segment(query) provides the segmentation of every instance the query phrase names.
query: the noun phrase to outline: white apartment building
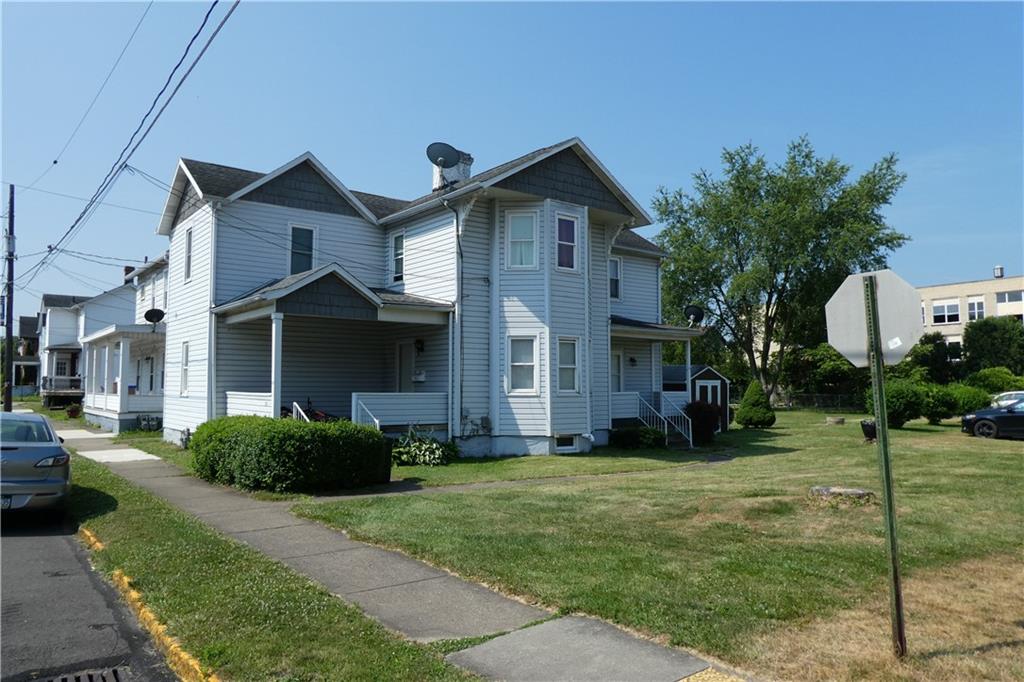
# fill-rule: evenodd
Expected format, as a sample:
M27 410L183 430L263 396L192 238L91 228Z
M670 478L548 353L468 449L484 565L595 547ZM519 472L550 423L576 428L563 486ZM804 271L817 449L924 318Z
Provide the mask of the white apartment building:
M1003 266L996 266L993 271L993 277L988 279L917 287L922 300L922 318L925 333L940 332L948 344L958 347L962 342L963 331L967 323L987 317L1011 316L1024 322L1024 276L1005 277Z

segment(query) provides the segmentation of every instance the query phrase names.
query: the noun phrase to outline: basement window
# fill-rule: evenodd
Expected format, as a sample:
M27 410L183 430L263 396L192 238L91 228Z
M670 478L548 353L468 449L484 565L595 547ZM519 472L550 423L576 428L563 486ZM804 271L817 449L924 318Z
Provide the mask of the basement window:
M569 435L567 436L555 436L555 442L556 450L564 452L576 451L576 436Z

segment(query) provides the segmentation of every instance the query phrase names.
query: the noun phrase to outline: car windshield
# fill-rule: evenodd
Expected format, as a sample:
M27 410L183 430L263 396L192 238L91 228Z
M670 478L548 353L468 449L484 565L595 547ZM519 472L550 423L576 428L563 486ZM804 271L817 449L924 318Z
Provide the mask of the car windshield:
M28 443L52 443L54 439L46 423L39 419L18 415L4 414L0 419L0 440L4 445Z

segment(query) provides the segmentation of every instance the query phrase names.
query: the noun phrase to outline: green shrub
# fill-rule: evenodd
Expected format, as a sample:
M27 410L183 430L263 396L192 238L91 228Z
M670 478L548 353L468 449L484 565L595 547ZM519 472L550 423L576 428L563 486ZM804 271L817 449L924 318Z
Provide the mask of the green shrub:
M612 430L609 439L610 445L625 449L639 449L662 448L666 446L664 434L660 430L645 426L628 426Z
M433 466L444 465L458 457L459 451L455 442L450 440L443 443L434 438L411 431L397 439L392 448L392 460L397 465L420 465Z
M685 414L690 418L694 445L704 445L713 443L715 432L720 426L721 411L718 405L700 401L695 401L687 404L684 409Z
M966 377L964 383L984 390L991 394L995 394L1009 391L1024 390L1024 377L1015 376L1007 367L992 367L980 370Z
M963 384L951 384L946 387L956 402L956 408L955 413L961 415L970 413L990 406L991 401L990 394L983 389Z
M891 428L900 428L907 422L922 416L925 398L925 390L922 384L902 379L896 379L886 382L885 389L886 394L887 422ZM873 393L869 389L866 394L867 410L874 413Z
M941 420L950 418L957 414L958 405L956 398L947 386L935 384L927 384L922 387L923 395L922 414L930 424L938 424Z
M281 492L311 492L386 483L390 480L390 453L383 436L378 430L344 421L310 423L296 420L259 417L223 417L201 425L191 440L195 471L202 478L247 489Z
M735 418L737 423L747 428L767 428L772 426L777 419L768 397L764 392L760 382L755 380L750 383L743 397Z

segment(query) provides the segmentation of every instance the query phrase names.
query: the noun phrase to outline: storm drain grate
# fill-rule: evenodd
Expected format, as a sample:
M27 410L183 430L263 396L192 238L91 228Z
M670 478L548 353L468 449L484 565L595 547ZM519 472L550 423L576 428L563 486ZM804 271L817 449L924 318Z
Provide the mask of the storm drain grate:
M60 675L51 678L46 682L129 682L131 678L127 667L112 667L114 668L88 670Z

